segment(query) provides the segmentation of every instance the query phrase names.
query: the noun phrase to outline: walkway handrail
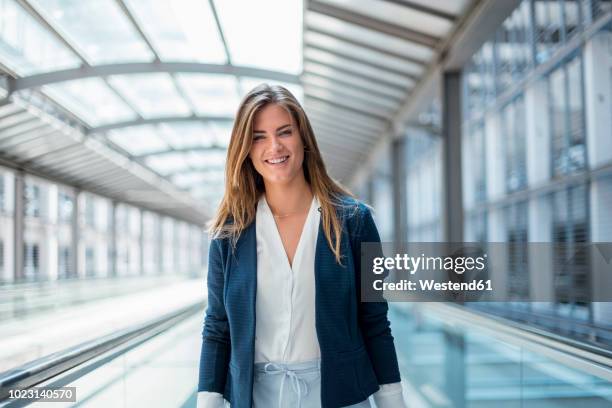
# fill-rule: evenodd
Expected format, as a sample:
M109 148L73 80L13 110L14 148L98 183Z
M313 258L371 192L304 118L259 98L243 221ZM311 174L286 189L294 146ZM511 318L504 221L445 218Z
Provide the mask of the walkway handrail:
M450 328L455 327L460 331L471 328L479 331L483 331L495 338L540 354L557 361L565 365L612 382L612 351L564 337L548 331L459 305L436 302L420 303L419 305L424 311L437 315L437 319Z
M146 340L164 331L173 327L179 322L202 310L205 302L199 301L150 321L125 329L117 331L98 339L88 341L69 348L35 360L16 368L0 373L0 401L7 399L10 389L25 389L50 379L61 373L91 360L110 350L114 349L130 341L140 337Z

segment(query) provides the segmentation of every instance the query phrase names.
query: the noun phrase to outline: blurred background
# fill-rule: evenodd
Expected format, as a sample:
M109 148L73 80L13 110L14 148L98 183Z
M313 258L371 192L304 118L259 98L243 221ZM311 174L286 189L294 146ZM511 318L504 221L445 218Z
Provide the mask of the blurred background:
M608 0L271 0L252 2L234 0L0 0L0 406L22 406L27 403L6 399L8 388L77 386L77 402L59 406L194 407L206 290L208 240L205 228L223 193L224 162L235 111L242 96L261 82L285 85L305 105L331 175L372 206L383 242L513 242L507 265L508 292L518 301L492 304L392 303L389 310L407 400L411 407L612 407L612 303L592 302L594 292L612 290L595 284L588 262L567 276L559 266L569 253L556 253L545 264L530 262L528 242L575 243L612 242L612 1ZM535 281L554 301L525 303Z

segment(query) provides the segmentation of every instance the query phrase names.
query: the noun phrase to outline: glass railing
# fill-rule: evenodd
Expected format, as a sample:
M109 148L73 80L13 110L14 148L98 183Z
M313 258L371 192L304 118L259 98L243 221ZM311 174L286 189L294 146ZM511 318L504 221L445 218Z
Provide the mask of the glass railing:
M521 407L540 408L563 407L600 408L612 406L612 361L608 350L598 350L589 346L581 347L575 342L565 342L560 338L496 317L490 317L456 305L437 303L395 303L390 305L390 319L398 353L406 400L419 407L487 408L492 407Z

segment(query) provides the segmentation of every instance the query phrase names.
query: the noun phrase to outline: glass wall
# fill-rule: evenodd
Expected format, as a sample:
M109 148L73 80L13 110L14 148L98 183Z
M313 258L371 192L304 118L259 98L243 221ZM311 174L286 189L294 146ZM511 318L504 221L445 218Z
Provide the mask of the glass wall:
M551 287L543 288L555 294L552 304L530 306L516 302L488 311L543 326L548 329L600 344L611 344L609 333L612 322L612 305L588 303L592 287L586 255L580 266L569 275L559 266L570 254L557 252L547 268L523 270L514 266L529 261L526 243L531 242L555 242L567 244L570 252L573 243L609 241L612 235L609 212L612 205L606 183L612 173L612 32L610 1L524 0L473 56L463 70L463 158L464 236L466 241L513 242L512 253L508 254L508 275L512 283L509 288L513 298L520 301L533 290L530 275L535 273ZM575 328L571 334L566 329L569 320Z
M7 168L0 168L0 283L88 278L119 277L165 273L171 275L187 274L200 275L205 267L205 232L202 227L112 200L90 192L77 190L72 187L28 174L24 175L23 200L23 274L15 276L15 219L14 214L16 179L14 171Z
M408 127L405 132L406 139L404 157L406 177L405 183L406 217L407 223L406 242L436 242L443 239L442 210L442 144L440 136L441 115L440 106L440 100L436 98L419 115L419 125Z
M371 180L371 202L374 209L374 216L379 231L380 237L383 242L392 242L394 238L393 199L392 158L391 145L387 144L381 148L374 161L375 162L374 171Z

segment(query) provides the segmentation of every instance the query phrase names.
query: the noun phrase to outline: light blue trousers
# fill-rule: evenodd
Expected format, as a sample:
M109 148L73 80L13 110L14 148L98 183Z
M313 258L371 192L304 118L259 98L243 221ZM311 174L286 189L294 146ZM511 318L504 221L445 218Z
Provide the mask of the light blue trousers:
M321 408L321 402L320 359L297 363L281 363L267 362L255 363L254 371L253 398L253 408ZM348 408L371 408L371 402L367 399L359 403L348 406Z

